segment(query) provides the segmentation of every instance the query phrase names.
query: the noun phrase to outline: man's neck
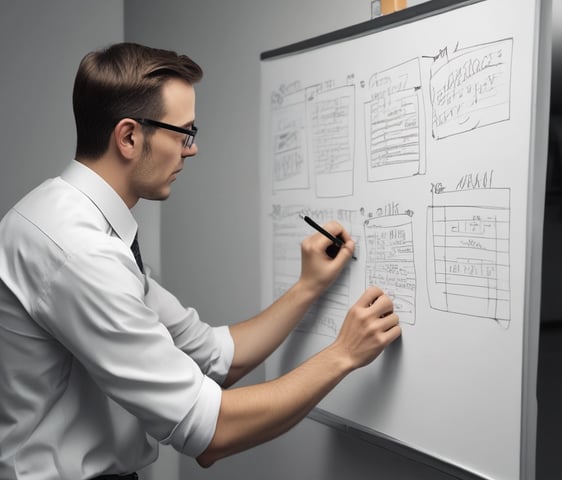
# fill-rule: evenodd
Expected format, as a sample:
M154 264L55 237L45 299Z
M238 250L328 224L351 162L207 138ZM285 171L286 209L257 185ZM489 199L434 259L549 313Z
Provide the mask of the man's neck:
M130 210L138 201L138 197L132 194L129 187L129 174L126 163L108 155L103 155L97 159L83 158L76 158L76 160L83 164L96 173L108 183L123 200Z

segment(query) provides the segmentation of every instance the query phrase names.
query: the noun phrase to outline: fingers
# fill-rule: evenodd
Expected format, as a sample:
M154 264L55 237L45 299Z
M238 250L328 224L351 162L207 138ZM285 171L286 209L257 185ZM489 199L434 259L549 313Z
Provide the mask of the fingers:
M396 332L399 336L399 319L398 315L394 313L384 316L379 319L379 325L382 330L387 332L393 330L396 326L398 329Z
M354 366L353 368L358 368L366 365L375 359L384 349L401 335L401 328L399 322L399 316L395 313L392 299L378 287L372 286L365 290L361 296L348 312L337 338L337 343L344 346L344 351Z
M371 286L365 290L358 302L366 308L372 311L374 317L379 319L377 323L381 330L385 331L390 330L397 326L399 327L399 316L394 311L394 304L392 299L382 291L379 287ZM392 334L399 336L400 334L400 328Z
M384 295L384 292L379 287L375 286L369 286L363 293L359 299L358 302L361 306L368 307L375 305L375 304L380 297ZM381 300L377 306L381 304L385 300ZM394 309L392 307L391 311ZM392 301L389 302L392 304Z
M354 246L354 242L340 224L336 222L328 222L320 231L303 239L301 243L301 273L300 280L310 288L319 294L323 293L335 280L351 259ZM338 235L347 240L342 248L336 247L335 249L334 238Z
M324 229L335 237L339 237L345 242L352 239L350 235L341 224L335 221L330 221L323 225Z
M321 251L326 251L331 258L335 258L339 253L340 250L347 250L344 256L351 257L355 247L355 243L348 232L344 229L342 225L335 221L326 222L322 227L324 233L321 232L311 235L311 239ZM343 248L335 245L334 238L336 238L341 242Z

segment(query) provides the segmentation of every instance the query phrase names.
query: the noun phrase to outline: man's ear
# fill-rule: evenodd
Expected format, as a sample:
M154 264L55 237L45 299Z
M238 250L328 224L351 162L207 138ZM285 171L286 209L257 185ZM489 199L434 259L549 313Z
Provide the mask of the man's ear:
M124 118L118 122L114 128L113 133L116 148L124 158L131 159L138 155L142 148L143 137L141 125L129 118Z

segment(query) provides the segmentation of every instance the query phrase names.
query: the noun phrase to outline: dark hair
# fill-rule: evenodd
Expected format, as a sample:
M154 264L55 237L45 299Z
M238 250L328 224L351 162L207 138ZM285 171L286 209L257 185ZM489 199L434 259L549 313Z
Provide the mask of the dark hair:
M120 43L88 54L82 59L76 75L73 93L73 107L77 132L77 140L76 157L98 158L107 150L109 139L114 127L122 118L135 117L159 119L165 114L161 93L163 84L171 77L182 78L190 84L198 82L203 76L202 69L189 57L166 50L152 48L133 43Z

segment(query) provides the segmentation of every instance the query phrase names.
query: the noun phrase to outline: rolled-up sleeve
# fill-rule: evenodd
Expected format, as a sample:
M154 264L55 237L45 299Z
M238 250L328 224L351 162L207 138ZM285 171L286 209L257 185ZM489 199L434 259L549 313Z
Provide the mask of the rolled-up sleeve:
M228 326L213 327L201 321L196 310L192 308L186 308L174 296L148 275L146 278L147 290L145 298L146 304L158 314L159 319L166 327L170 333L176 346L195 360L203 372L218 383L222 384L230 368L234 353L234 345Z
M218 385L208 377L204 377L203 383L200 390L200 397L186 417L181 421L168 438L161 441L164 444L170 444L180 451L190 456L195 457L202 453L210 443L214 434L220 406L222 391ZM204 422L200 421L205 418Z
M221 401L221 389L215 380L220 381L228 369L232 356L229 335L222 329L213 329L199 321L196 312L178 307L179 302L155 283L148 288L161 297L156 310L150 307L152 300L146 301L147 292L144 277L140 275L129 251L117 237L107 237L106 244L100 241L95 252L73 252L45 282L44 287L33 308L33 315L37 322L59 341L79 361L101 390L137 418L149 434L160 442L171 444L174 448L195 457L206 448L214 435ZM211 355L200 353L201 359L189 354L206 348L209 344L212 348ZM189 341L183 338L190 332L202 332L199 340ZM166 319L175 318L166 325L159 318L165 313ZM173 316L182 310L182 318Z

